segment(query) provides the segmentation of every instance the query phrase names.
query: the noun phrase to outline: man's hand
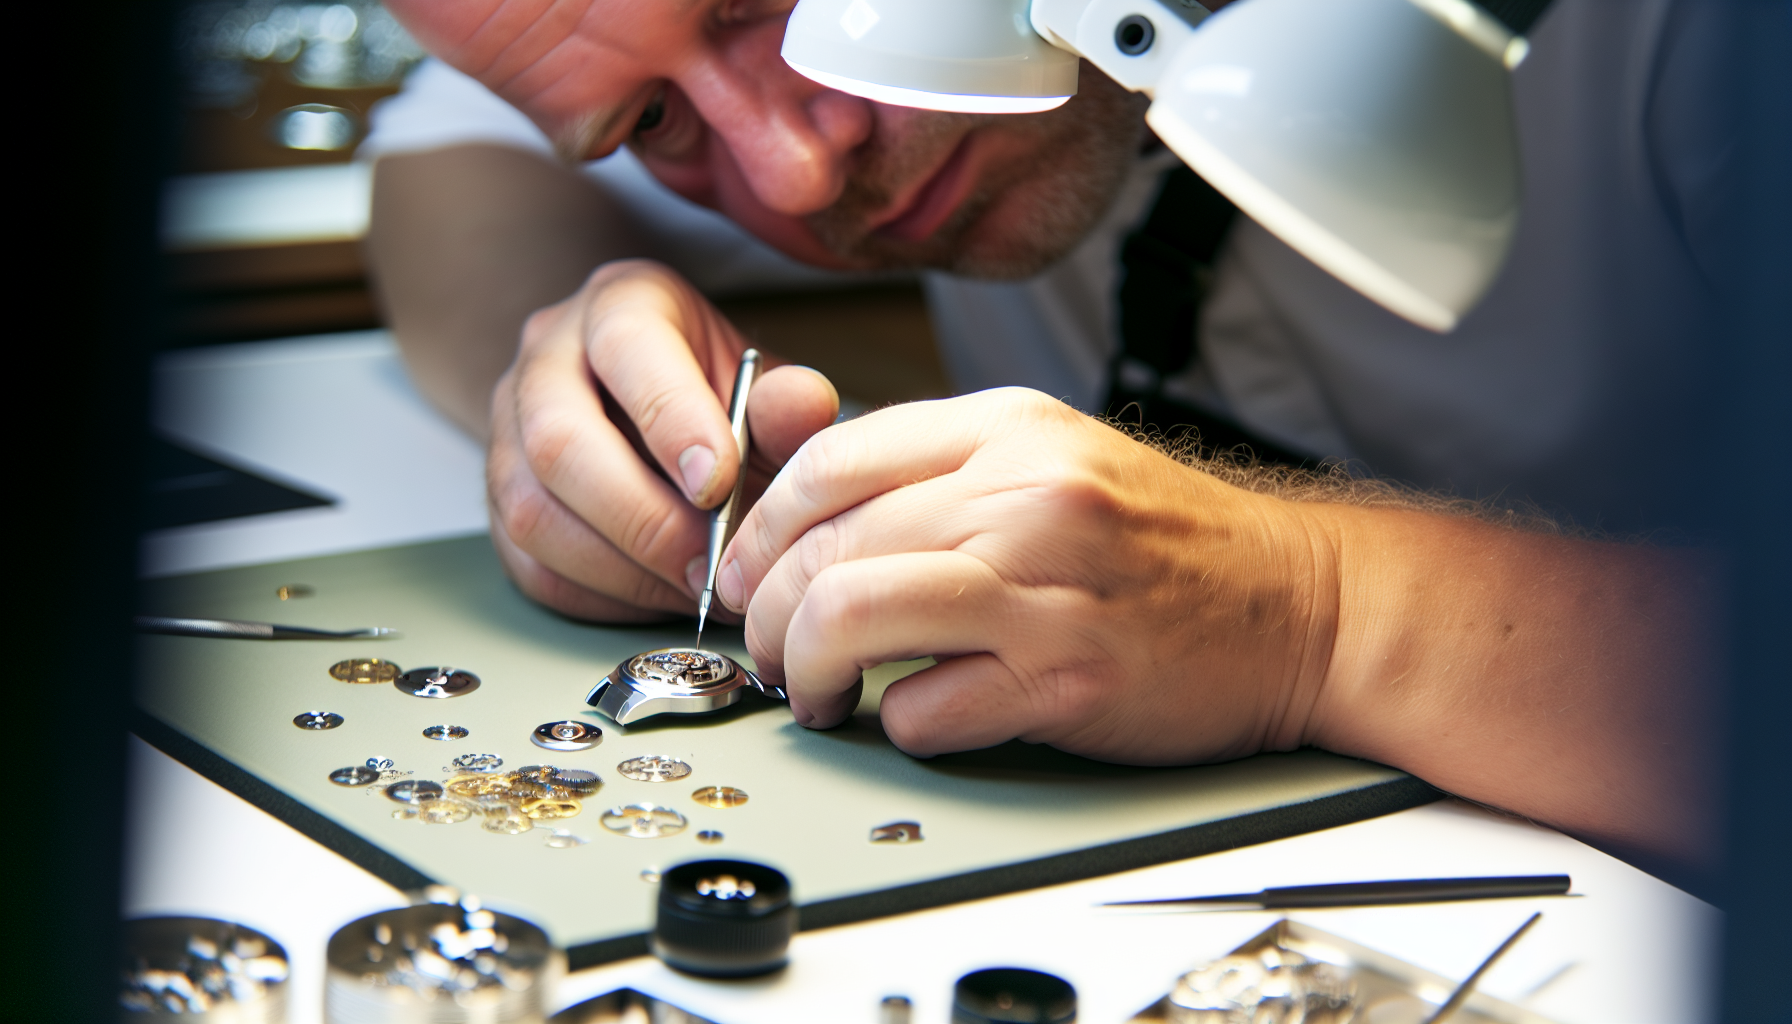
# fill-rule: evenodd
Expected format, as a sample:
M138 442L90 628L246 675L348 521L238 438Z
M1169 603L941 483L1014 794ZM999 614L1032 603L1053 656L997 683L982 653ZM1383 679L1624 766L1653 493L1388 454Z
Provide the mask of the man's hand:
M1335 626L1338 590L1331 548L1298 506L1229 487L1037 392L1006 388L962 398L890 408L823 432L805 445L744 522L723 563L717 591L729 608L748 609L747 642L761 673L786 684L798 722L825 728L851 712L862 670L880 663L932 654L940 664L891 685L880 706L883 725L897 746L920 755L992 745L1017 737L1100 758L1138 763L1185 763L1300 745L1324 675Z
M1714 653L1720 577L1709 553L1567 539L1495 526L1392 491L1322 480L1283 495L1246 490L1178 462L1040 394L1012 389L885 410L822 432L803 446L744 522L723 561L717 591L728 608L747 610L747 642L762 674L785 682L799 723L826 728L851 713L865 667L931 654L940 664L892 684L880 704L883 727L897 745L918 756L986 746L1017 737L1098 758L1133 763L1186 763L1310 745L1394 765L1448 791L1620 847L1695 865L1709 858L1714 840L1711 767L1723 667Z
M707 510L730 494L739 467L725 407L746 342L694 288L663 266L643 261L620 261L600 267L571 298L535 313L525 325L521 349L495 390L487 472L494 542L507 571L527 595L570 616L603 621L641 621L694 612L694 599L704 582ZM805 367L783 367L767 371L752 392L748 413L754 451L748 467L748 494L756 494L791 453L838 414L838 395L823 376Z

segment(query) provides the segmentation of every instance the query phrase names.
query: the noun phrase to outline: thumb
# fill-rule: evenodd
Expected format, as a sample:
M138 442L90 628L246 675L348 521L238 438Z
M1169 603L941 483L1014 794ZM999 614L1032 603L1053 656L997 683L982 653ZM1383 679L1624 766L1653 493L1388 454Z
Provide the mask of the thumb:
M782 467L808 438L833 423L839 412L839 398L836 389L824 375L808 366L786 365L766 372L755 382L748 401L748 417L753 447L776 466Z

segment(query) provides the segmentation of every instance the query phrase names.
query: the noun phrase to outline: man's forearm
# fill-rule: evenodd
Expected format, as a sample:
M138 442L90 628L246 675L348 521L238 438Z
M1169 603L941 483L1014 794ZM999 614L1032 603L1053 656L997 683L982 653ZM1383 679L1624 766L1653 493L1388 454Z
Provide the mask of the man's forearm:
M1708 551L1582 541L1505 529L1468 519L1409 511L1331 506L1322 516L1340 558L1338 631L1310 739L1321 746L1401 767L1457 795L1507 809L1580 835L1696 866L1708 863L1716 840L1714 746L1723 701L1717 556Z
M473 145L381 158L375 166L372 212L367 251L378 295L416 383L429 400L475 437L487 437L491 388L514 357L522 325L531 312L570 295L594 267L607 260L641 254L631 223L615 201L579 173L540 155L499 146Z

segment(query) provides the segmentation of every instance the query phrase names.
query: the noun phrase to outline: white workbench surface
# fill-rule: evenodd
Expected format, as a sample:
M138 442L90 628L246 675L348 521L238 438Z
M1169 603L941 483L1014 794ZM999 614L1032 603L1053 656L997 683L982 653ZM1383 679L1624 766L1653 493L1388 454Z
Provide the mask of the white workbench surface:
M561 986L556 1006L629 985L726 1024L875 1022L881 996L902 993L914 1000L916 1024L946 1022L952 980L967 970L996 964L1035 967L1062 975L1078 986L1082 1022L1121 1021L1159 996L1178 972L1226 950L1274 920L1263 913L1135 914L1092 909L1101 900L1256 890L1265 886L1384 878L1568 872L1580 897L1297 913L1295 917L1450 976L1462 977L1533 909L1545 912L1537 928L1485 978L1481 988L1565 1022L1698 1022L1714 1018L1709 957L1721 920L1711 906L1565 836L1450 801L1319 833L1070 885L797 936L789 969L768 979L720 984L684 977L645 957L573 974ZM339 505L165 531L144 542L144 572L159 575L440 538L485 529L480 451L424 406L382 331L187 351L164 358L157 372L157 426L177 440L341 498ZM324 942L335 927L403 900L392 888L135 738L125 914L197 914L238 920L283 941L293 959L291 1021L320 1021Z

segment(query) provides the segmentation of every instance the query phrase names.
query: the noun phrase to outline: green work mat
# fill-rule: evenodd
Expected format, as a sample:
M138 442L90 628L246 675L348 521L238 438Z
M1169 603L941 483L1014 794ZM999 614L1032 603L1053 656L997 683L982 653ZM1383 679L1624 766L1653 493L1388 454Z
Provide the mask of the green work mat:
M754 694L732 709L702 717L669 716L621 729L582 703L588 690L623 658L643 650L690 643L693 627L611 628L571 622L527 601L504 577L486 536L154 580L145 584L145 614L254 620L330 629L387 625L402 638L376 641L258 641L149 636L141 638L137 731L155 745L400 888L445 882L547 927L576 967L642 953L656 894L642 873L693 859L727 857L774 864L792 878L804 928L815 928L1105 874L1330 827L1422 804L1437 796L1425 783L1386 767L1309 750L1200 767L1140 768L1103 764L1020 742L922 761L894 749L877 724L876 697L902 667L888 666L868 679L866 698L849 724L823 733L800 728L784 706ZM385 756L420 779L442 779L451 758L468 752L500 755L506 769L539 763L597 771L605 783L577 817L544 823L590 840L582 846L550 846L546 829L511 835L484 832L477 818L446 826L394 819L398 805L378 793L331 784L330 771ZM452 699L419 699L388 685L342 684L326 672L337 660L372 655L413 668L452 664L481 677L478 691ZM610 833L598 821L603 810L640 801L673 807L690 820L678 835L644 839ZM530 743L536 725L569 717L601 725L605 742L590 751L557 754ZM619 776L616 765L639 755L669 755L693 765L692 775L673 783L638 782ZM742 806L714 810L691 797L706 785L733 786L750 795ZM872 828L897 821L920 823L922 842L871 843ZM345 724L323 732L296 728L293 717L308 710L340 713ZM713 630L707 646L745 660L739 631ZM464 725L470 737L447 743L423 737L434 724ZM307 585L315 595L281 601L277 589ZM702 829L723 834L718 843L699 842Z

